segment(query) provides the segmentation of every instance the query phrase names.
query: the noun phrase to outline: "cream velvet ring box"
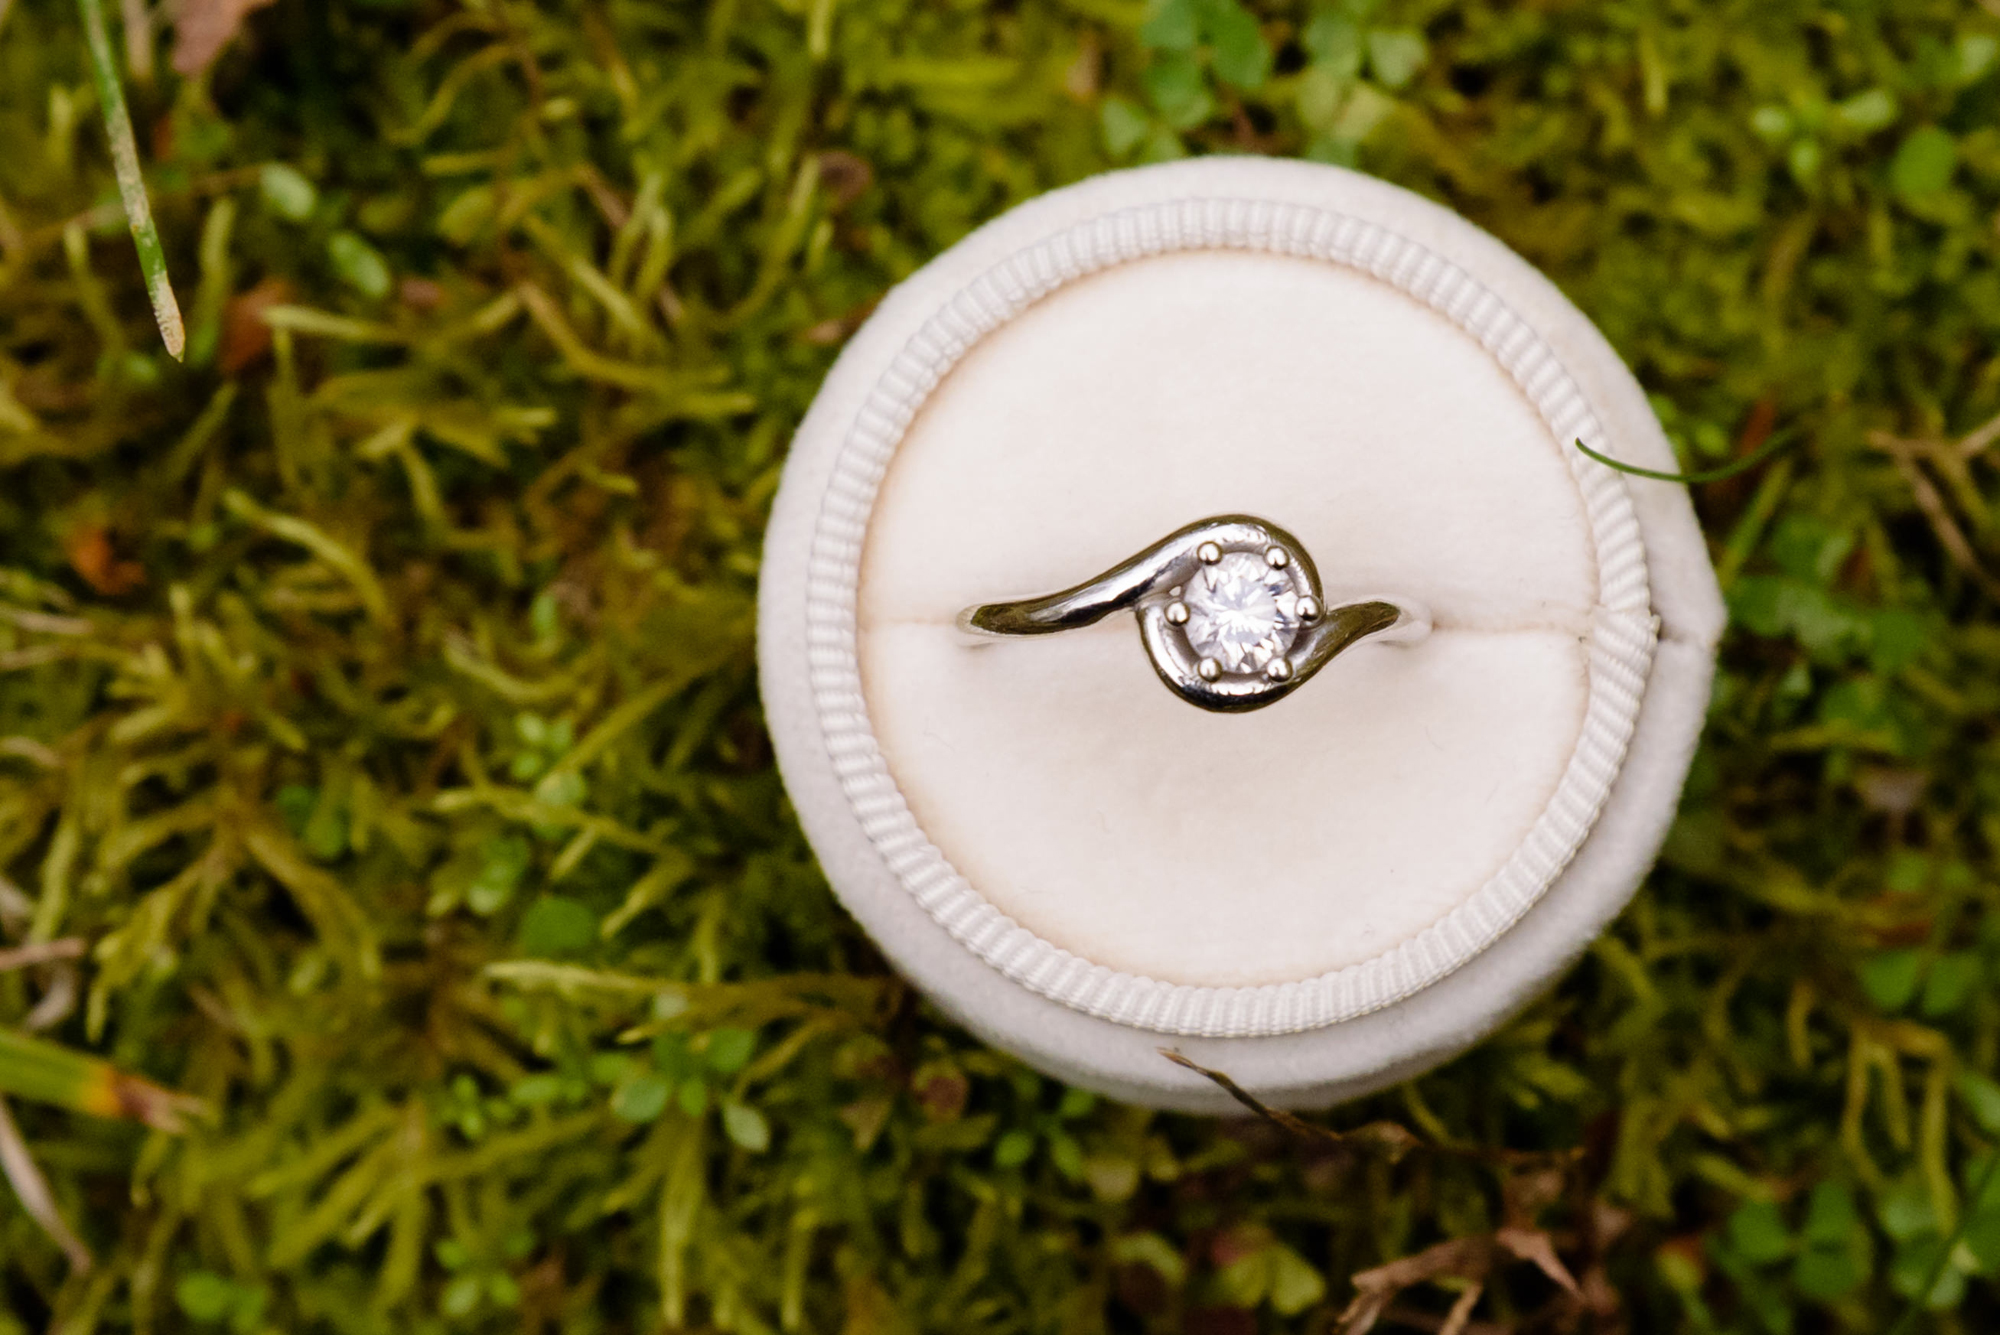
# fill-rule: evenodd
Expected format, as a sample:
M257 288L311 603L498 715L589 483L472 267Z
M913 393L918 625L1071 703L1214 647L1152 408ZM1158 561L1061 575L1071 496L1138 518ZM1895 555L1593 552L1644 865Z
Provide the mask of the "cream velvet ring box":
M1593 463L1572 442L1656 471L1676 465L1638 385L1594 327L1528 264L1464 220L1407 192L1335 167L1214 157L1107 175L1035 199L976 232L893 291L842 354L798 432L771 519L760 598L761 684L784 781L834 890L901 971L968 1029L1062 1079L1141 1104L1220 1112L1223 1092L1161 1054L1170 1047L1281 1106L1321 1106L1408 1078L1469 1047L1554 979L1628 901L1664 838L1703 719L1724 609L1685 490ZM957 625L968 605L1058 591L1097 575L1187 524L1221 514L1255 515L1295 534L1315 563L1328 607L1390 590L1427 608L1434 628L1415 643L1358 642L1286 698L1250 714L1212 713L1183 701L1156 678L1130 611L1057 634L977 641Z

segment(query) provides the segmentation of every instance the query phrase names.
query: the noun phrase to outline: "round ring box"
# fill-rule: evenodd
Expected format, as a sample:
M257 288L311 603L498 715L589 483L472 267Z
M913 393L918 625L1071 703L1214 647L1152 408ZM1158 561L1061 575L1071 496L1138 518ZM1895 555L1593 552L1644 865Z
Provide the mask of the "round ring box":
M1460 217L1403 190L1337 167L1213 157L1102 176L1033 200L980 229L894 290L840 356L796 436L770 523L760 593L761 684L783 778L835 892L896 965L971 1031L1063 1080L1151 1106L1222 1112L1227 1095L1161 1054L1169 1047L1280 1106L1322 1106L1406 1079L1466 1049L1553 980L1624 905L1658 853L1702 724L1724 610L1685 489L1593 463L1573 442L1650 469L1676 466L1639 387L1595 328L1527 263ZM1256 515L1296 534L1317 566L1328 605L1388 593L1427 606L1435 628L1417 644L1360 642L1286 699L1251 714L1215 714L1189 706L1157 681L1129 613L1061 634L974 642L955 623L967 605L1050 592L1087 580L1189 523L1227 513Z

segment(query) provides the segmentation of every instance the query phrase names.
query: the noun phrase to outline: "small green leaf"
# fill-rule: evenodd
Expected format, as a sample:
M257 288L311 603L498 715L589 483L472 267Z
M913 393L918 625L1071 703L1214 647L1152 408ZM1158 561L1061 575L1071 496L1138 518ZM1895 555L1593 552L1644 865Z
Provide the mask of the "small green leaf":
M1186 1262L1181 1252L1157 1231L1119 1236L1111 1240L1110 1259L1121 1265L1139 1264L1151 1268L1172 1287L1179 1287L1186 1279Z
M1150 101L1169 126L1178 130L1190 129L1205 122L1215 109L1213 99L1208 91L1202 70L1192 57L1177 53L1157 60L1142 74L1142 81Z
M1143 109L1127 99L1113 95L1105 98L1100 109L1100 133L1106 151L1115 158L1123 158L1131 154L1144 140L1152 124Z
M549 958L572 956L586 951L597 941L599 920L596 914L576 900L554 895L542 895L530 906L522 921L518 937L519 949L526 955Z
M365 239L351 231L340 231L329 239L327 255L336 273L343 281L366 297L378 300L388 295L391 287L391 274L386 261Z
M1396 103L1371 86L1363 84L1355 88L1344 105L1333 127L1333 137L1353 144L1362 144L1394 112Z
M731 1101L722 1105L721 1118L726 1133L731 1141L744 1149L754 1153L761 1153L770 1146L770 1131L768 1123L759 1110L745 1104Z
M1851 530L1807 513L1794 513L1781 520L1774 531L1767 548L1773 560L1788 574L1801 581L1826 584L1834 579L1854 546L1855 536Z
M1877 610L1870 616L1869 653L1870 664L1877 673L1893 674L1914 663L1931 642L1932 629L1928 619L1910 608L1888 607Z
M1757 107L1750 117L1751 129L1762 138L1772 141L1782 141L1790 137L1793 127L1793 118L1785 108L1773 104Z
M1944 955L1934 962L1925 981L1920 1008L1925 1017L1937 1018L1956 1013L1972 995L1980 980L1982 969L1980 956L1971 950Z
M1857 970L1863 988L1873 1002L1885 1012L1894 1013L1902 1010L1914 999L1922 979L1924 964L1923 954L1914 948L1879 953L1861 962Z
M1982 1275L2000 1275L2000 1206L1974 1216L1967 1223L1963 1237L1963 1243L1974 1259Z
M1787 164L1794 178L1801 182L1809 182L1817 175L1823 159L1823 151L1817 139L1803 138L1793 144L1787 156Z
M1863 133L1868 133L1885 128L1894 123L1898 110L1896 100L1890 92L1879 87L1866 90L1836 105L1833 110L1835 119L1850 129Z
M211 1322L220 1320L232 1310L237 1302L238 1286L223 1276L208 1271L197 1271L182 1277L175 1286L175 1299L182 1312L193 1320Z
M1935 1311L1957 1307L1965 1293L1965 1275L1954 1266L1938 1264L1945 1258L1947 1240L1933 1233L1903 1242L1896 1250L1889 1267L1890 1287L1903 1297L1918 1301ZM1937 1276L1928 1293L1923 1292L1933 1273Z
M1907 200L1917 200L1942 192L1950 185L1957 161L1957 143L1947 131L1934 125L1920 128L1909 135L1900 146L1890 165L1890 184L1897 194Z
M1812 1247L1801 1252L1794 1264L1793 1280L1798 1289L1809 1298L1827 1302L1836 1301L1851 1292L1867 1279L1868 1272L1859 1262L1851 1249Z
M466 1273L455 1277L446 1287L440 1301L441 1310L449 1317L463 1317L471 1313L479 1302L484 1290L484 1277L477 1273Z
M303 221L311 215L317 203L317 193L311 181L293 167L282 163L270 163L263 168L259 177L260 194L267 207L280 216L292 221Z
M1132 1196L1137 1189L1140 1178L1140 1163L1127 1155L1089 1155L1083 1162L1083 1176L1093 1192L1099 1199L1112 1202L1124 1201Z
M1199 42L1199 23L1198 0L1154 0L1147 18L1140 28L1139 38L1142 45L1162 51L1191 51Z
M540 801L551 806L562 807L575 807L580 805L588 795L588 782L584 775L574 770L558 770L543 777L534 787L534 796Z
M1976 1215L2000 1211L2000 1167L1995 1164L1996 1151L1988 1151L1968 1161L1965 1165L1962 1180L1965 1195L1964 1208L1969 1214Z
M1330 11L1321 11L1306 27L1301 37L1302 44L1312 59L1314 66L1341 80L1350 80L1360 73L1364 52L1364 43L1360 28L1346 15Z
M754 1053L757 1039L756 1031L740 1028L717 1028L708 1034L705 1056L710 1068L723 1076L734 1074L747 1065Z
M1234 0L1211 0L1205 15L1205 26L1212 45L1210 62L1217 79L1239 90L1253 91L1262 86L1270 74L1272 52L1255 17Z
M1326 1293L1326 1285L1322 1276L1311 1264L1287 1247L1276 1245L1270 1249L1271 1272L1268 1299L1272 1308L1281 1316L1296 1316L1321 1302Z
M1791 1251L1792 1240L1781 1211L1775 1202L1752 1199L1732 1213L1726 1227L1728 1240L1738 1253L1753 1264L1764 1265L1780 1260Z
M1802 1229L1802 1238L1809 1246L1844 1246L1861 1230L1862 1221L1852 1195L1846 1186L1838 1182L1824 1181L1816 1186L1809 1199L1806 1219Z
M1878 1207L1878 1214L1884 1231L1893 1239L1905 1241L1928 1234L1935 1235L1938 1231L1938 1221L1927 1189L1922 1182L1915 1179L1906 1179L1890 1188L1883 1196Z
M544 590L534 599L530 609L530 623L538 641L546 642L555 639L561 631L560 604L553 590Z
M460 246L469 245L496 213L498 201L494 189L488 185L479 185L466 190L453 199L437 218L436 231L446 240Z
M2000 1135L2000 1084L1985 1075L1969 1070L1959 1072L1957 1081L1960 1094L1975 1122L1989 1135Z
M1174 131L1163 125L1157 125L1148 137L1139 157L1140 162L1148 164L1182 159L1187 156L1186 148Z
M677 1082L693 1075L694 1063L690 1054L687 1035L680 1032L665 1032L656 1036L652 1045L654 1064L668 1079Z
M638 1076L620 1087L614 1094L611 1104L612 1113L623 1120L636 1123L650 1122L658 1118L666 1109L673 1091L667 1080L654 1073L648 1072Z
M1986 74L1994 65L1996 57L2000 57L2000 41L1991 35L1983 33L1961 33L1954 49L1955 79L1961 86L1975 82Z
M1369 66L1376 79L1389 89L1398 89L1408 83L1428 60L1428 46L1422 34L1414 30L1383 29L1370 32L1368 36Z
M1299 117L1309 128L1325 131L1333 126L1345 101L1350 84L1349 80L1332 73L1324 64L1313 64L1300 74L1294 87Z
M707 1085L698 1078L690 1077L679 1084L675 1092L676 1104L684 1114L692 1118L702 1116L708 1105L709 1092Z
M1329 132L1315 137L1306 150L1305 156L1308 161L1351 168L1358 164L1359 145L1354 141Z
M546 719L532 712L523 711L515 716L514 722L516 735L523 744L541 750L547 746L549 735L549 726Z
M1070 1135L1056 1130L1049 1135L1050 1158L1052 1163L1065 1178L1075 1182L1082 1179L1084 1167L1084 1158L1080 1144Z
M1036 1139L1032 1131L1016 1129L1004 1133L996 1143L993 1156L995 1167L1002 1170L1016 1168L1026 1163L1033 1154Z
M290 832L296 837L301 836L316 804L318 790L307 785L291 783L280 786L271 801Z
M522 1078L512 1086L508 1096L518 1105L524 1107L539 1107L553 1103L562 1093L563 1079L554 1072L540 1072Z
M510 900L526 872L531 853L527 840L518 834L491 836L482 845L480 851L485 859L467 891L466 902L473 911L482 915L491 914Z

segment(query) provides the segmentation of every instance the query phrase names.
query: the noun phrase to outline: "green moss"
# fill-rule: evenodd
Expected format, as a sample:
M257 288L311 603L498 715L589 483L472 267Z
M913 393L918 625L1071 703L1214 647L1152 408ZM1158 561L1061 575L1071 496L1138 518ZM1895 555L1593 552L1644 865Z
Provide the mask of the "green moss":
M1999 1133L2000 666L1992 457L1952 443L1999 413L2000 21L1944 2L1193 4L748 0L720 4L278 0L201 80L161 74L128 90L170 270L191 303L187 366L160 353L105 151L73 5L19 0L0 28L0 844L6 934L93 944L58 1038L208 1101L217 1115L178 1139L35 1106L16 1111L62 1209L100 1259L84 1276L10 1199L0 1212L0 1329L275 1330L1321 1330L1404 1255L1448 1279L1491 1266L1478 1320L1635 1331L1881 1331L1920 1303L1916 1329L1971 1332L2000 1324L2000 1213L1983 1173ZM1796 429L1803 443L1695 494L1736 614L1706 742L1660 871L1561 987L1471 1054L1326 1123L1402 1125L1330 1141L1266 1125L1156 1116L1068 1094L975 1043L910 997L829 897L773 775L750 666L757 545L788 437L840 344L890 284L1011 203L1118 163L1235 150L1351 162L1458 208L1547 270L1635 367L1694 472ZM17 1024L55 982L43 971L0 974L0 1023ZM1396 1301L1441 1317L1453 1292L1421 1284ZM1546 1228L1575 1299L1522 1232Z

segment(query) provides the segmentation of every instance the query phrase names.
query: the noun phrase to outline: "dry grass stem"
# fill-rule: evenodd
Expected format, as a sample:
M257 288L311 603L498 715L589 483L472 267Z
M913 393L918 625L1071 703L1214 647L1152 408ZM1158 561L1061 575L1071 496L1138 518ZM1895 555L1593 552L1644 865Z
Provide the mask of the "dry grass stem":
M4 1097L0 1097L0 1165L23 1208L62 1250L75 1273L88 1273L94 1264L92 1255L61 1215L48 1182L35 1162Z

